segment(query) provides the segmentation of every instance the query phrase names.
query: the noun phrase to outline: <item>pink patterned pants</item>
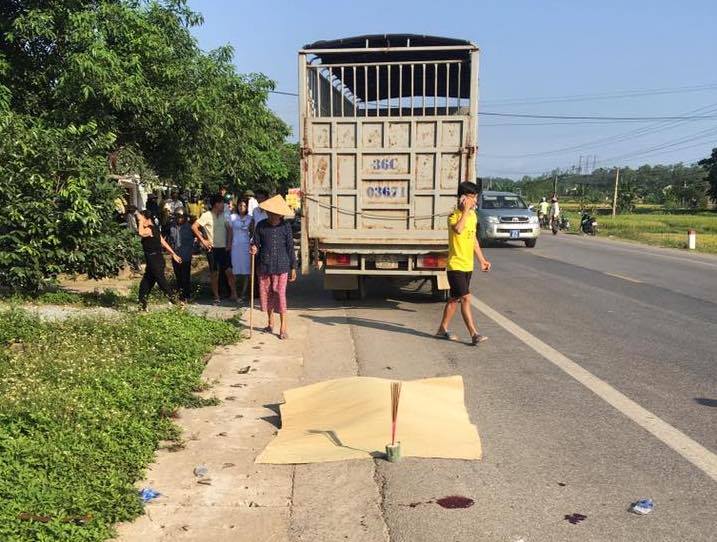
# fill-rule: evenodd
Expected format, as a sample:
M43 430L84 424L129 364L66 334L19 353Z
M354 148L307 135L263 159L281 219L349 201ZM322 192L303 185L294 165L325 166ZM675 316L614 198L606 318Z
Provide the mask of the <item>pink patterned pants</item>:
M271 311L281 314L287 313L286 290L288 279L288 273L282 274L266 275L259 275L259 287L261 310L265 312Z

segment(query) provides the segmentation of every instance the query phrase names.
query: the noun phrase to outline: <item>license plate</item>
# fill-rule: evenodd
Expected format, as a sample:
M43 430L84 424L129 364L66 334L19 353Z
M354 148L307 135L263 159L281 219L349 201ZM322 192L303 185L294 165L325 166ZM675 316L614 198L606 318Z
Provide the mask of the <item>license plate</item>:
M387 270L398 269L399 265L398 261L392 258L386 257L381 258L376 258L375 263L376 269Z
M519 238L520 232L520 230L510 230L510 238L515 239Z

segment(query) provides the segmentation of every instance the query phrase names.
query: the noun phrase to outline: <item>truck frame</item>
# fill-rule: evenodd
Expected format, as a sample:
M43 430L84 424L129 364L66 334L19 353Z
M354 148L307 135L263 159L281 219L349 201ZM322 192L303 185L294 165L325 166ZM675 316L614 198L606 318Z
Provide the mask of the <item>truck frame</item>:
M312 43L300 50L298 60L302 220L300 254L302 274L309 273L311 265L324 270L324 287L341 295L353 291L365 296L365 278L371 276L431 279L434 295L445 299L448 287L445 271L447 252L447 217L455 207L458 183L476 179L478 79L479 47L466 40L406 34L360 36Z

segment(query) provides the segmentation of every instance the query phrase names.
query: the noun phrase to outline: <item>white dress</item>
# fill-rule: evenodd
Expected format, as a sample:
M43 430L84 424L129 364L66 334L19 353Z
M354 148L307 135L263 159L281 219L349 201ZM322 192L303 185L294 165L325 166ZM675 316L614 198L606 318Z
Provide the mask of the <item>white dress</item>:
M250 256L249 252L250 246L250 237L249 228L252 218L250 215L240 216L234 212L231 216L232 239L231 258L233 273L236 275L250 275Z

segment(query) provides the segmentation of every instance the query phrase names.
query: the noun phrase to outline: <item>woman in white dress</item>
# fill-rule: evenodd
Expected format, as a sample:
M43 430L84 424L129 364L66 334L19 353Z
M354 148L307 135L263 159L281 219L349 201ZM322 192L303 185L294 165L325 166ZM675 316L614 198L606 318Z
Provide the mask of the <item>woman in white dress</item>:
M230 220L232 233L231 259L233 271L239 282L237 290L240 298L245 300L248 289L251 270L250 267L250 225L253 218L248 213L247 202L242 200L237 203L236 209L232 214Z

